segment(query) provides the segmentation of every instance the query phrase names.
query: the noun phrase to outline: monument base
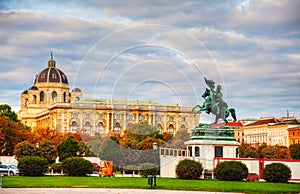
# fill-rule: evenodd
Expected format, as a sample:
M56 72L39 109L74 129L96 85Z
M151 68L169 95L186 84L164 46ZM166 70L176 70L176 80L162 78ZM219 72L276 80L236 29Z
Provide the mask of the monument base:
M233 129L227 128L215 128L201 127L197 127L192 131L192 135L189 141L185 142L186 147L187 145L188 156L195 158L202 158L208 161L212 161L216 158L238 158L238 146L241 144L234 139L234 133ZM206 169L212 169L213 167L212 163L208 163L205 165Z

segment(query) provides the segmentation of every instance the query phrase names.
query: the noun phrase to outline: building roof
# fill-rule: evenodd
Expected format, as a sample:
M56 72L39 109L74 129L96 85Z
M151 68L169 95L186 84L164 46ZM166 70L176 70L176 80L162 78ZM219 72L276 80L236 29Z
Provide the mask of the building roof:
M234 122L230 121L224 126L227 127L241 127L244 125L242 123L238 121L239 122ZM224 122L219 122L221 123L212 124L211 127L218 127L222 126Z
M49 61L48 62L48 67L43 70L37 75L34 83L42 83L46 82L55 83L61 83L68 84L68 80L66 75L54 65L57 64L53 58L53 56L51 52L51 57Z
M265 117L267 118L262 118L254 122L247 125L245 126L251 126L262 125L266 125L272 123L272 124L281 122L277 119L273 117Z

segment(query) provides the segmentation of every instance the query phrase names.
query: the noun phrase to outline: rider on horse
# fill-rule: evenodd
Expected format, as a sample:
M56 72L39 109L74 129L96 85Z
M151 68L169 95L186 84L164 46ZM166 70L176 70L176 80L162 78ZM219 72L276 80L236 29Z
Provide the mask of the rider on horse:
M226 118L231 114L233 118L235 122L236 118L235 111L233 108L228 108L228 106L226 102L224 102L222 98L223 96L221 91L222 87L218 84L216 90L215 89L215 82L212 80L208 80L204 77L206 83L209 88L210 89L206 88L206 89L202 96L205 100L205 101L202 106L198 105L197 105L193 108L193 112L196 114L202 111L204 111L209 114L211 113L215 115L216 115L216 119L215 124L221 117L224 121L225 126L227 122ZM195 110L198 106L199 110L195 112Z

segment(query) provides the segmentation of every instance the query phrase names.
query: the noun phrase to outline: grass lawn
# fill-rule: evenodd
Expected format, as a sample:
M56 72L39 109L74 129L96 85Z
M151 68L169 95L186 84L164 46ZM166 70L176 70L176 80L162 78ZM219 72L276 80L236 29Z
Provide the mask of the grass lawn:
M109 177L78 177L56 176L28 177L22 176L4 176L2 186L4 188L17 188L15 187L23 188L63 188L80 187L87 188L129 188L150 189L147 178ZM185 180L170 178L157 178L157 189L184 190L212 191L227 192L259 193L300 193L300 184L296 183L276 183L254 182L233 182L229 181L207 180Z

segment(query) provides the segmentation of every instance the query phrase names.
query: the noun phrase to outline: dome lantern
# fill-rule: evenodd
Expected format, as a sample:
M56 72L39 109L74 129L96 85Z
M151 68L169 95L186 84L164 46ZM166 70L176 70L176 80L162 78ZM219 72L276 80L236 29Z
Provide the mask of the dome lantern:
M48 62L48 67L50 68L51 67L55 67L56 62L55 61L53 58L53 55L51 50L50 54L51 52L51 57L49 61Z

